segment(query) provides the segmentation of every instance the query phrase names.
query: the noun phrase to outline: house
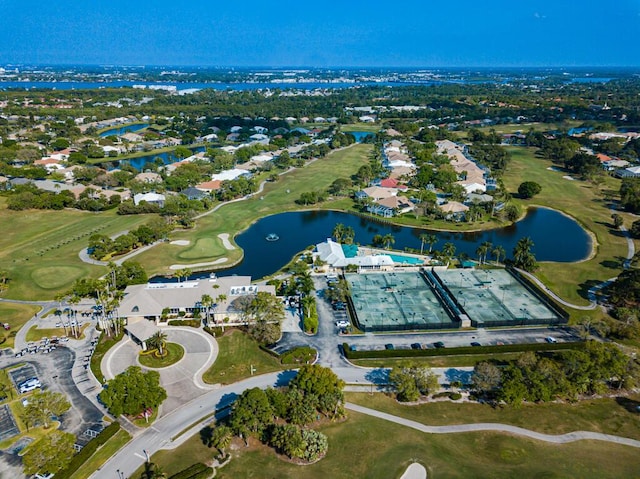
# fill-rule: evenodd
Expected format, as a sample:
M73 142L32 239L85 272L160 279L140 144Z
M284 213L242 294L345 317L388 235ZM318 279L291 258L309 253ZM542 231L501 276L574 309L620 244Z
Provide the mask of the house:
M184 195L190 200L195 200L193 199L199 200L204 198L208 196L208 193L196 187L190 187L180 192Z
M361 190L366 196L366 197L370 198L375 201L389 197L396 196L398 192L396 188L384 188L376 186L372 186Z
M634 167L630 167L623 169L616 170L615 175L616 177L621 178L640 178L640 166L636 166Z
M440 210L441 210L447 219L461 220L465 218L465 212L469 211L469 207L459 202L455 201L450 201L439 206Z
M217 174L212 175L211 180L213 181L217 180L222 181L228 181L236 179L242 176L251 176L251 173L249 171L237 168L233 168L235 169L225 170Z
M407 198L403 196L392 196L377 201L367 206L366 210L373 214L385 217L393 217L393 216L411 211L415 208L414 204Z
M212 180L214 181L203 182L196 185L195 188L206 193L210 193L213 191L220 189L221 185L221 181L219 180Z
M229 325L241 325L246 324L240 298L251 298L259 292L266 292L275 296L275 287L268 285L252 285L250 276L230 276L186 281L175 283L154 283L131 285L125 289L123 298L118 309L121 318L126 319L128 324L134 324L142 320L156 324L168 316L174 316L191 314L204 309L201 302L204 295L210 295L216 303L210 308L210 318L214 323Z
M150 204L154 204L160 207L160 208L164 207L165 199L164 195L151 192L152 193L139 193L134 196L134 203L137 207L143 201Z
M64 169L64 166L60 160L52 158L42 158L44 159L36 160L32 163L36 166L42 166L50 173L54 171Z
M134 178L134 180L147 184L158 183L162 183L162 178L160 174L152 172L144 172L137 174Z

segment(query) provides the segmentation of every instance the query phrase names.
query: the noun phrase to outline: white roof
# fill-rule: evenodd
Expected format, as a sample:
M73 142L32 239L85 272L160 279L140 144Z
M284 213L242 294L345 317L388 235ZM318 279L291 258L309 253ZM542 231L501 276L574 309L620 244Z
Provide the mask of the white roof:
M235 168L234 169L226 170L220 173L212 175L211 180L213 181L217 180L222 181L227 181L235 179L243 175L249 174L248 170L244 170Z
M134 196L134 202L137 206L141 201L152 202L160 202L165 201L165 196L161 194L155 193L139 193Z
M634 174L640 174L640 166L634 166L636 167L632 167L626 168L626 170Z

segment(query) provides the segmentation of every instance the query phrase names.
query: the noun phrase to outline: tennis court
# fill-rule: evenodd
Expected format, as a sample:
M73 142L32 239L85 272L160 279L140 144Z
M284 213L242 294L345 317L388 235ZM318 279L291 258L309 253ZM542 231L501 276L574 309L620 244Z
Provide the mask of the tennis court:
M456 328L459 323L453 322L419 272L378 272L380 273L346 274L345 277L350 286L352 300L356 315L356 321L360 329L367 331L391 331Z
M469 316L474 326L483 327L514 325L555 323L561 321L560 317L526 288L506 270L499 269L487 270L463 269L457 269L436 272L438 277Z

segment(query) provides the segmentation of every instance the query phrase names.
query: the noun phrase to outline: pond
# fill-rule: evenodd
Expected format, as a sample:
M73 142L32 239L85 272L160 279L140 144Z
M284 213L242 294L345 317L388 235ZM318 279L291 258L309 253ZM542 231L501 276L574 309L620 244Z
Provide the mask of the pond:
M249 275L256 279L272 274L285 265L297 253L330 237L336 224L341 223L354 229L356 244L369 245L375 235L393 234L395 241L393 249L402 250L406 247L420 249L420 237L426 230L380 223L351 214L331 211L307 211L284 213L262 218L236 237L236 242L245 252L242 263L224 271L224 275ZM517 241L523 237L530 237L535 245L532 249L538 261L573 262L587 258L592 250L592 241L586 231L573 219L554 210L546 208L531 208L525 218L514 224L503 228L479 232L458 233L448 232L431 232L439 238L433 249L440 250L447 241L456 245L456 254L464 252L473 258L477 257L475 250L481 243L488 241L494 245L502 245L509 258ZM271 233L279 237L278 241L269 241L265 238ZM203 272L193 277L204 277Z
M106 162L105 165L109 171L118 168L120 168L125 165L129 165L138 171L143 171L147 168L147 164L155 164L156 158L161 160L163 165L167 165L181 160L172 154L172 152L162 152L133 158L120 160L115 159L111 161ZM206 147L201 146L199 147L190 147L189 149L194 153L202 152L206 151Z
M134 132L145 128L150 125L147 123L138 123L134 124L129 124L117 127L111 128L100 133L99 135L100 137L117 136L123 135L128 132Z

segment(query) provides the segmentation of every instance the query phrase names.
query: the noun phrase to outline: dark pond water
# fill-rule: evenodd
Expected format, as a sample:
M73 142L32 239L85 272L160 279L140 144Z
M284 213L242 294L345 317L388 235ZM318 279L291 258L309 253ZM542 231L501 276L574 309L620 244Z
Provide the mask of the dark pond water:
M236 237L236 242L246 252L242 263L220 273L224 275L250 275L255 279L272 274L283 266L297 253L309 246L324 241L331 236L334 226L339 222L355 230L355 242L364 245L371 244L374 235L392 233L395 239L393 249L402 250L407 247L420 249L419 237L425 230L381 224L346 213L326 211L284 213L263 218ZM517 241L523 237L530 237L535 245L532 250L539 261L573 262L586 258L592 249L591 239L584 229L574 220L556 211L545 208L532 208L524 219L511 226L489 231L469 233L457 233L435 232L439 240L434 249L441 249L446 242L452 242L456 247L456 254L463 252L475 259L476 249L482 242L489 241L495 245L502 245L509 258ZM273 232L281 238L277 241L267 241L266 236ZM193 277L204 277L201 272Z
M345 132L345 133L353 135L358 143L361 143L366 137L370 136L374 136L375 134L371 132L357 131L347 131L349 132Z
M118 127L111 128L100 133L99 137L106 137L114 135L122 135L128 132L134 132L140 130L149 126L149 124L145 123L141 123L139 124L131 124Z
M144 171L148 164L154 164L157 158L161 159L164 165L170 164L181 160L175 156L170 152L161 152L163 153L158 153L134 158L122 160L115 159L106 163L104 166L106 166L108 170L112 170L116 168L119 168L124 165L129 165L139 171ZM202 152L206 150L206 147L203 146L190 148L193 153Z

